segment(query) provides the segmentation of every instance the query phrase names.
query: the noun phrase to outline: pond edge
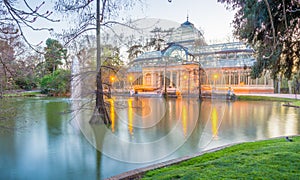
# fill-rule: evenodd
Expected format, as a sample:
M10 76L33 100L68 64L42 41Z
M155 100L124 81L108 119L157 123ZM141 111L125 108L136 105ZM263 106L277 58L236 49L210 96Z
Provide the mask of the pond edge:
M205 154L214 152L233 146L245 143L251 142L255 142L268 140L284 138L287 136L280 136L278 137L269 138L253 141L246 141L234 143L229 144L214 148L196 153L196 154L185 156L179 158L173 159L163 162L158 163L144 167L131 170L114 176L105 179L108 180L129 180L141 179L146 172L148 171L157 169L180 163L188 160ZM300 135L289 135L289 137L293 137L300 136Z

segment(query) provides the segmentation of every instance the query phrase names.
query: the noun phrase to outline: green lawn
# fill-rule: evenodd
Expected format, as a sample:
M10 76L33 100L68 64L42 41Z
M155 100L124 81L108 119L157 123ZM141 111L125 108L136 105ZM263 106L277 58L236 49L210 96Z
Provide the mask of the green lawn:
M293 104L293 105L300 106L300 100L296 100L298 101L294 101Z
M241 95L243 96L238 96L238 100L250 100L254 101L252 100L256 101L254 100L261 101L276 101L291 102L295 101L295 99L283 98L275 97L259 96L253 96Z
M257 101L275 101L288 102L293 105L298 106L300 106L300 100L291 99L287 98L270 97L264 96L248 96L244 95L242 96L238 96L237 99L239 100L243 100L248 101L246 100Z
M3 94L3 97L28 97L41 96L41 93L40 92L30 91L23 91L19 92L15 92L6 94Z
M143 177L143 179L238 179L299 179L300 175L300 137L294 137L292 142L288 142L283 138L262 141L246 143L241 144L226 148L222 150L205 154L203 155L178 164L155 170L147 172Z

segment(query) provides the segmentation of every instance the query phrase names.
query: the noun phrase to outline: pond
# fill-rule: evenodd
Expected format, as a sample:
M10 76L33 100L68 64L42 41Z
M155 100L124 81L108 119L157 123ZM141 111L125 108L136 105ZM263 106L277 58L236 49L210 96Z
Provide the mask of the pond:
M118 97L109 101L109 114L113 123L109 128L100 124L92 126L88 123L92 116L93 108L82 108L81 104L89 104L60 98L15 98L0 100L0 175L0 179L103 179L126 171L175 158L193 154L197 152L232 143L257 140L281 136L300 134L300 116L299 109L282 106L282 102L241 101L205 100L200 103L197 99L189 98L164 100L160 98L122 98ZM72 112L76 108L81 109Z

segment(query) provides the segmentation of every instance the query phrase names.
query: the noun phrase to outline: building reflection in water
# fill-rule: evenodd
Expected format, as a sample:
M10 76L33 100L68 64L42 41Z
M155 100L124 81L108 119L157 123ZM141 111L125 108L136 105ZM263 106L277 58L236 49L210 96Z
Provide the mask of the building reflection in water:
M266 102L246 102L240 101L234 102L212 101L206 101L202 102L202 108L199 110L199 102L192 99L169 99L167 102L157 98L150 99L144 98L126 98L115 100L109 100L110 106L111 130L115 137L128 142L137 143L151 143L155 144L159 139L160 146L165 142L168 147L172 146L176 148L178 144L187 140L192 144L197 144L197 148L204 149L210 147L222 145L228 142L248 141L253 139L262 139L266 137L275 137L284 134L290 135L298 133L298 122L294 109L285 109L279 105L266 106ZM127 147L129 151L135 148L131 145ZM150 152L154 150L150 148L146 150ZM119 109L119 104L122 104Z
M110 101L111 107L116 109L110 111L109 114L114 117L114 124L110 130L103 135L99 134L97 129L95 135L99 139L103 139L102 144L96 147L101 147L101 152L109 157L123 161L135 163L140 163L149 162L167 157L172 154L186 143L191 134L196 126L199 113L199 106L198 101L192 100L185 100L169 99L166 101L159 98L119 98L113 101ZM108 128L104 127L100 130Z
M233 138L243 141L248 140L247 136L250 134L258 139L262 139L266 137L275 137L282 134L292 135L298 133L298 122L295 114L294 109L290 109L279 106L265 107L265 103L235 102L234 103L212 102L205 102L201 115L199 124L204 123L204 126L200 126L205 133L200 135L202 141L201 146L205 146L209 139L216 140L225 135L229 139ZM119 102L114 99L108 100L110 105L109 110L110 117L112 122L111 127L111 132L124 139L131 137L135 134L135 140L129 138L128 140L143 142L143 137L148 140L153 139L158 139L163 137L176 127L176 122L179 122L180 133L184 138L188 138L197 123L199 114L198 105L187 99L169 99L166 103L160 99L134 98L128 98L120 100L128 105L117 108ZM230 133L223 128L228 129L232 128ZM218 131L220 127L222 134ZM251 118L255 115L255 119Z
M107 100L109 101L110 105L110 114L111 124L112 122L111 126L111 130L114 134L115 130L115 111L114 100L112 99Z
M132 107L133 101L132 103L133 99L129 98L128 101L128 130L130 135L132 136L133 134L133 105Z
M180 129L177 129L182 132L183 138L188 138L197 123L198 119L199 111L199 106L197 101L186 100L170 99L166 103L158 99L152 99L152 100L140 98L139 99L133 98L130 98L122 100L109 99L108 101L110 105L110 110L109 112L112 123L111 128L112 133L114 133L118 136L122 136L122 138L125 138L124 134L121 135L125 127L128 133L128 135L133 136L134 133L138 133L142 132L148 134L152 136L158 136L162 137L166 135L171 131L177 128L176 126L176 122L180 123ZM118 107L124 101L127 105ZM157 131L157 135L153 134ZM164 105L167 103L167 106Z
M298 134L298 126L297 113L294 113L298 111L297 110L296 108L283 107L277 106L273 106L270 113L270 117L268 121L267 122L267 127L268 133L267 135L271 137L277 137L279 133L280 134L290 135L294 135Z
M298 115L295 109L286 109L278 103L268 102L246 102L240 101L232 102L203 100L199 105L199 101L194 99L168 99L167 101L159 98L120 98L110 102L110 114L112 122L111 133L96 133L97 139L103 139L102 151L109 157L122 161L138 163L144 162L148 162L168 157L169 158L178 157L187 152L192 153L232 143L244 141L249 141L283 135L290 135L299 131L298 120ZM285 112L281 112L283 108Z
M186 104L183 104L182 111L182 127L184 136L186 137L187 133L187 121L188 117Z
M213 139L217 140L218 138L218 115L217 108L214 106L211 113L211 119L212 127Z
M297 118L294 112L296 110L292 108L287 108L286 118L286 122L284 130L285 130L284 133L287 134L294 135L298 134L298 123Z

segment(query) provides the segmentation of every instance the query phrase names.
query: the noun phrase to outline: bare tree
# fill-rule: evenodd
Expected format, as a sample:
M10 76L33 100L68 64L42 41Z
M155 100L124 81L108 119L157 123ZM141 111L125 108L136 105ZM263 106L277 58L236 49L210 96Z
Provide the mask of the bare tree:
M64 13L69 13L73 15L76 13L78 16L78 20L77 27L69 30L69 31L65 37L67 44L79 36L91 30L96 30L96 40L97 44L96 51L96 58L97 66L96 70L97 74L96 79L96 109L101 118L92 118L90 122L91 124L99 123L102 121L106 124L111 124L110 119L107 112L104 99L102 69L103 66L101 58L100 37L100 32L102 28L111 28L111 24L118 24L127 25L119 21L121 12L132 7L132 6L141 1L142 0L136 0L132 1L128 0L96 0L96 2L92 0L84 1L86 0L78 0L74 1L65 0L56 2L56 9Z
M1 40L0 38L0 77L1 89L4 90L12 86L13 82L12 81L16 79L18 76L18 72L22 71L22 63L21 61L17 59L17 57L23 55L25 51L23 47L24 44L22 43L18 37L17 35L6 40Z
M1 7L0 12L0 39L5 39L9 38L13 36L21 36L24 41L33 49L37 51L36 46L32 45L24 34L24 28L28 28L34 31L52 31L52 29L43 27L44 28L38 28L33 24L38 20L42 19L51 22L56 22L60 21L51 18L52 11L41 12L41 8L45 5L45 1L39 3L34 7L30 6L26 0L21 1L13 0L0 0ZM22 2L25 6L18 6Z
M52 13L51 11L43 11L42 9L45 5L45 1L39 2L35 2L36 6L30 5L27 0L0 0L0 41L1 46L0 53L1 54L0 61L1 86L0 90L2 95L2 91L7 88L7 86L12 84L11 80L16 81L20 76L20 72L25 72L21 69L27 68L29 63L20 61L21 58L26 59L26 55L28 51L25 46L29 47L37 52L41 52L38 47L38 45L34 45L30 43L24 33L25 29L33 31L52 31L52 28L38 28L35 23L39 20L44 20L48 22L58 22L58 20L55 20L50 17Z

